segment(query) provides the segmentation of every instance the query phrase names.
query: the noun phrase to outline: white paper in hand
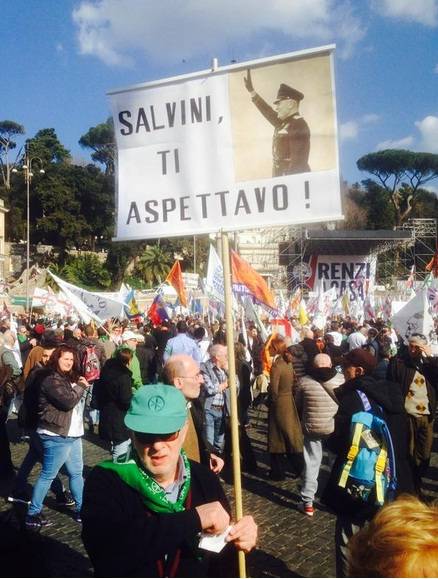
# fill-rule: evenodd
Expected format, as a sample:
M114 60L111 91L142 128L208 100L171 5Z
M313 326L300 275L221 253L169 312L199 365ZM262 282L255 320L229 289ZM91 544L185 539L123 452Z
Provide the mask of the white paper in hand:
M213 552L218 553L223 549L226 544L225 540L231 530L231 526L228 526L223 533L215 535L204 533L201 534L201 538L199 544L199 548Z

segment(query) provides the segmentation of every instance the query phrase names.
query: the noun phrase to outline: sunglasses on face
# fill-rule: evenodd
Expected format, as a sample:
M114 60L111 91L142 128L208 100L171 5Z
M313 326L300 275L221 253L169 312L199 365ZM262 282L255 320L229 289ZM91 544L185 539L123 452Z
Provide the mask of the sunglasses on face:
M166 442L170 442L175 441L178 437L180 430L172 433L164 434L155 434L143 433L135 432L135 437L138 442L143 445L151 445L159 441Z

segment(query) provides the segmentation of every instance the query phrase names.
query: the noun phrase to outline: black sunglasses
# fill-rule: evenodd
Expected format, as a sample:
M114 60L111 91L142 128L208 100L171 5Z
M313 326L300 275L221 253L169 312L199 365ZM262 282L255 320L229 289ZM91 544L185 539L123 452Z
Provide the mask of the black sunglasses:
M175 441L178 437L180 430L172 433L162 434L156 434L146 433L134 432L135 437L138 442L143 445L151 445L158 441L168 442Z

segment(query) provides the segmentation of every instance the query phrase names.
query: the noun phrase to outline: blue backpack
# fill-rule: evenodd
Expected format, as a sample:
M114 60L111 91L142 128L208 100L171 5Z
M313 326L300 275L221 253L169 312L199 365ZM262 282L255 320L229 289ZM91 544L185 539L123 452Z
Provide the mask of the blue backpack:
M338 486L344 489L349 498L362 502L378 505L382 505L393 498L397 485L395 458L392 440L388 427L384 419L374 413L367 397L361 390L356 391L361 399L363 411L353 414L351 421L351 445L338 482Z

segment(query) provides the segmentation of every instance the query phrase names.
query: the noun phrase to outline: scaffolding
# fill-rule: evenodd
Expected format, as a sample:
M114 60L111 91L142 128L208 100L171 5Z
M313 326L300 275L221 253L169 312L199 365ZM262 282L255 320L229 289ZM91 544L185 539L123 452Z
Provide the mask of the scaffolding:
M415 281L423 282L428 274L426 270L426 266L433 257L437 249L437 219L433 218L414 218L409 220L397 229L407 230L411 231L412 237L412 242L403 257L405 265L409 272L414 264Z
M236 240L239 253L257 269L262 275L266 277L273 288L287 287L292 292L297 286L307 290L305 281L309 274L308 256L315 251L317 239L313 234L319 234L327 239L339 237L338 241L343 247L345 255L351 247L351 255L372 255L377 257L377 283L394 288L401 279L404 283L408 278L412 267L415 263L416 281L423 281L427 273L425 267L432 258L436 249L437 227L437 219L410 219L402 226L386 231L349 231L335 230L329 225L326 231L317 230L318 224L276 227L240 232ZM327 247L316 252L323 254L325 250L330 254L339 253ZM362 234L363 250L358 250L357 245L361 240Z
M302 226L294 228L291 232L291 239L286 243L281 243L279 247L280 263L287 265L288 279L288 288L291 292L297 287L307 290L306 280L310 275L309 259L310 255L354 255L375 256L378 264L378 283L392 284L396 278L408 279L404 274L408 269L409 259L408 255L414 245L414 235L412 231L406 229L398 231L388 230L316 230L308 229Z

